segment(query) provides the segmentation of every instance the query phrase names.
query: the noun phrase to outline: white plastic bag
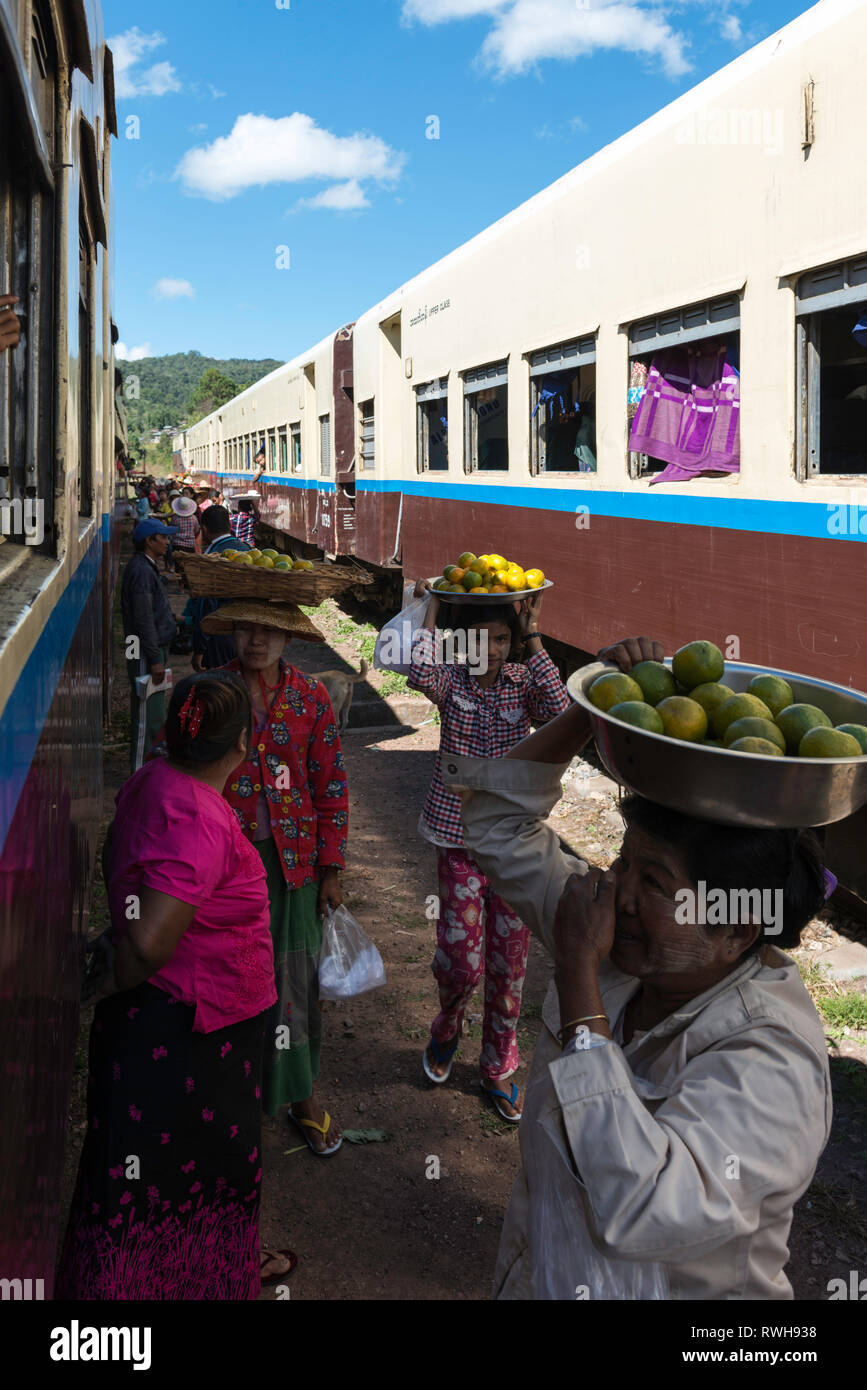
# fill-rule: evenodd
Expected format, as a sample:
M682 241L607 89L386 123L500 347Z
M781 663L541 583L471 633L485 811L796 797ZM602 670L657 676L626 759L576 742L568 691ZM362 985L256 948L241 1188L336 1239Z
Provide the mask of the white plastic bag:
M329 910L323 924L323 934L318 967L320 1000L339 1000L359 995L387 983L384 964L376 946L366 935L358 922L342 904L335 910Z
M376 669L389 670L408 675L411 665L412 644L415 634L423 624L429 593L417 599L412 597L414 584L406 584L404 592L404 607L397 615L384 625L377 638L374 653L373 664Z

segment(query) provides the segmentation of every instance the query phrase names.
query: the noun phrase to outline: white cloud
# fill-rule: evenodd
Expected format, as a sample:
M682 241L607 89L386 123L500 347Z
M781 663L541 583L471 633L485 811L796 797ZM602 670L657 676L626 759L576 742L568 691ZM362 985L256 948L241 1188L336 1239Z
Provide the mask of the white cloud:
M232 198L250 187L322 179L353 183L365 178L384 184L393 183L399 176L406 158L375 135L360 133L340 137L318 126L311 116L298 112L278 119L250 113L238 117L230 134L186 153L176 171L188 191L215 200Z
M223 98L227 95L226 91L219 89L209 82L208 87L212 98L217 99Z
M116 359L127 361L136 361L152 356L151 345L147 342L136 347L128 348L121 340L116 344L115 351Z
M640 0L588 0L580 5L574 0L404 0L402 15L405 23L414 20L429 25L475 16L489 15L493 22L478 56L479 65L501 77L523 73L544 59L571 59L591 55L598 50L623 50L656 60L669 78L678 76L689 70L684 37L670 26L660 5L646 5Z
M720 33L723 38L734 43L740 42L742 38L742 27L740 19L735 14L726 14L722 19L720 26Z
M341 211L351 210L369 207L370 204L364 190L356 178L343 183L334 185L311 198L300 200L298 206L314 209L324 208Z
M154 286L152 292L160 299L173 299L185 297L193 298L196 292L189 280L168 278L162 278Z
M180 91L181 87L174 66L166 60L144 68L139 68L146 57L167 42L161 33L146 34L134 27L108 40L108 45L113 51L116 95L120 99L146 95L160 96L172 91Z

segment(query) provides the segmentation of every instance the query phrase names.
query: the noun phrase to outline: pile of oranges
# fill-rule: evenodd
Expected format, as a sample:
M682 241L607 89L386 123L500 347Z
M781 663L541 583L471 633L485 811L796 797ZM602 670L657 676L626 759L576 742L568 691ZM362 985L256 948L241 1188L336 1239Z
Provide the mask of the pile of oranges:
M312 561L306 560L293 561L292 556L282 555L274 549L267 549L263 550L255 549L243 552L232 549L227 549L221 552L220 558L235 563L282 571L301 570L312 571L314 567Z
M431 587L438 592L459 594L518 593L539 588L545 583L545 574L538 568L526 569L496 553L476 556L473 552L464 552L455 564L446 565L440 578Z

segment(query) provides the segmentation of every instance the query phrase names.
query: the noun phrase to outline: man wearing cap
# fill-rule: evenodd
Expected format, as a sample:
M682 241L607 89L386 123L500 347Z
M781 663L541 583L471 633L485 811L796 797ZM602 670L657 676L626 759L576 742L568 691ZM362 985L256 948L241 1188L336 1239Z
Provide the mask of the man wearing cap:
M165 693L155 694L148 700L140 699L136 685L137 677L150 675L155 686L163 684L168 643L176 631L176 622L157 569L157 560L165 554L176 528L168 528L154 517L138 523L133 533L135 553L125 568L121 588L121 600L124 639L130 688L131 736L131 770L136 771L165 720Z

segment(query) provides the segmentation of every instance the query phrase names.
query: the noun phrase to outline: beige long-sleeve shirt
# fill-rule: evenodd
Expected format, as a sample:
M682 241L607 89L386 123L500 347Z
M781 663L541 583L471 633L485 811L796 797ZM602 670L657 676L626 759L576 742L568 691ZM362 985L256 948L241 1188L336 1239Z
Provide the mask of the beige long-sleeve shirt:
M822 1027L793 960L768 944L711 989L624 1047L615 1042L563 1054L556 1034L561 1022L553 982L542 1010L544 1027L533 1058L519 1134L522 1160L501 1237L494 1287L495 1298L551 1298L792 1299L792 1290L784 1271L793 1206L809 1184L829 1135L832 1110L829 1067ZM552 954L555 910L569 875L587 872L587 863L563 852L556 833L543 822L561 795L560 779L567 767L508 759L485 760L445 754L440 761L444 784L462 794L466 846L501 894ZM605 961L600 968L600 990L615 1038L621 1037L623 1011L640 983Z

